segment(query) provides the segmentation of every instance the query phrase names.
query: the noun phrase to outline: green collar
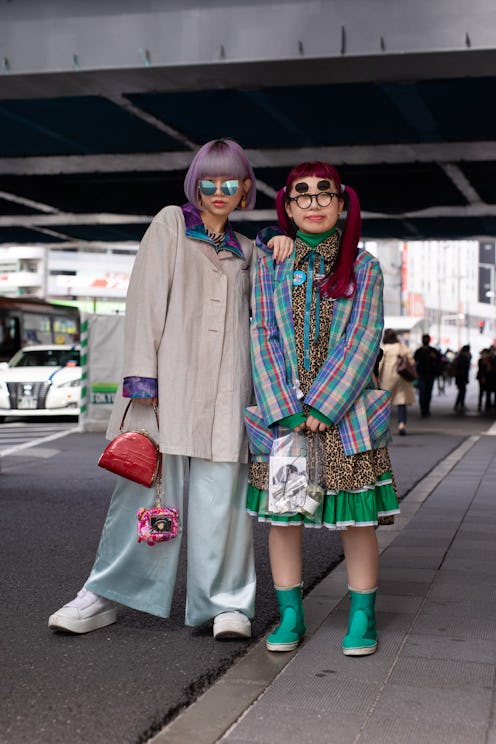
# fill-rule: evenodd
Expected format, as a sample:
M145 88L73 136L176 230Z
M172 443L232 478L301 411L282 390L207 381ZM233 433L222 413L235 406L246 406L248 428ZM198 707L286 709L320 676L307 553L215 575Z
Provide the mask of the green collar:
M297 236L308 246L313 249L322 242L326 239L330 237L337 229L336 225L330 230L324 233L315 234L311 234L305 233L299 230L297 232Z

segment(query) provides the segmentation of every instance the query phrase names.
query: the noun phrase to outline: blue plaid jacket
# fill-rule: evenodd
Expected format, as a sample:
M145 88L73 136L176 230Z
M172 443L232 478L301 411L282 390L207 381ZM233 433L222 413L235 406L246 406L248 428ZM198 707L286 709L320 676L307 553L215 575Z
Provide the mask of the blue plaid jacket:
M296 344L291 302L294 256L276 267L270 257L262 257L258 262L252 297L251 351L253 377L257 405L244 410L252 456L256 459L267 459L274 436L278 435L278 422L285 417L303 411L303 402L321 412L338 428L346 456L384 446L390 441L391 393L377 388L372 372L379 349L383 328L383 279L379 261L362 249L355 260L356 291L352 297L335 299L329 336L328 355L305 398L299 399Z

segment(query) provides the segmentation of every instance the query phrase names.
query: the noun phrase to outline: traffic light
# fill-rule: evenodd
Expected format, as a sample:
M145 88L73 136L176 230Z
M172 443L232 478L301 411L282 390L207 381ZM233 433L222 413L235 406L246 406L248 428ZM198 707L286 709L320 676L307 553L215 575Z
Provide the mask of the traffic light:
M479 324L478 322L479 328L479 333L482 334L483 334L485 327L485 320L479 320Z

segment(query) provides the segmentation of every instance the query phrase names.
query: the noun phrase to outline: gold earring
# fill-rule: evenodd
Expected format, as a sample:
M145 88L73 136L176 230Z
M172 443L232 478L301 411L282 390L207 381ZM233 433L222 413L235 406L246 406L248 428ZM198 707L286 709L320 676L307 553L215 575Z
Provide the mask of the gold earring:
M242 209L246 209L247 202L246 201L246 197L243 193L243 195L240 202L240 208Z

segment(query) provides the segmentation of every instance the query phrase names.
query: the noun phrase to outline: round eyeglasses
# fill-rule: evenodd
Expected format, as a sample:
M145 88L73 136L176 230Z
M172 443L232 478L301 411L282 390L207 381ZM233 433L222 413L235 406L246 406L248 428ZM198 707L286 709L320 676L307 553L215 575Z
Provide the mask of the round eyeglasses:
M219 187L223 195L228 196L233 196L237 191L239 187L239 179L224 180ZM201 193L206 196L213 196L217 190L217 186L214 181L206 179L200 179L198 182L198 187Z
M313 198L320 207L326 207L330 205L334 197L339 198L340 194L333 192L319 192L315 194L304 193L294 197L289 197L288 201L296 203L300 209L308 209L312 206Z

